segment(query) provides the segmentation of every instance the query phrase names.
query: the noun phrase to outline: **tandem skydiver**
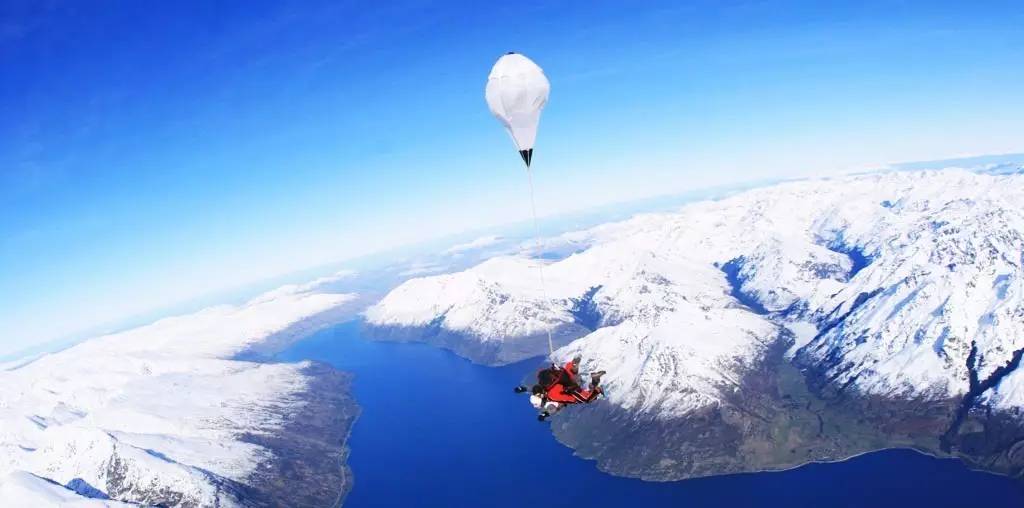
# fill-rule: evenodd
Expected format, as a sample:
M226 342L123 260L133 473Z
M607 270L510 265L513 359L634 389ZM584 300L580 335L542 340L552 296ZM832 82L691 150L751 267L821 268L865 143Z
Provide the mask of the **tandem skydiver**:
M519 386L515 388L515 393L531 392L531 402L535 408L541 411L538 417L538 421L543 421L566 405L593 402L604 392L599 385L601 377L605 374L605 371L592 372L589 387L584 390L579 381L579 368L582 358L577 356L560 368L556 365L538 371L537 376L538 381L531 389L524 386Z

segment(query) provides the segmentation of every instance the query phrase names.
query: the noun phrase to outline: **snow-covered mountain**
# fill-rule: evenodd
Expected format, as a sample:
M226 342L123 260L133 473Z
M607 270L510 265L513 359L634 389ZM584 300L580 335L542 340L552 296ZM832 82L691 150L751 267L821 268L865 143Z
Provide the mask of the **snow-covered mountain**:
M36 508L116 508L138 506L133 504L124 503L107 499L102 496L94 497L88 497L80 495L72 489L24 471L14 471L0 479L0 498L7 506L20 506Z
M1004 452L1017 441L980 444L968 451L963 443L977 427L963 424L984 407L1005 415L1019 415L1024 403L1024 369L1017 369L1024 347L1024 175L1013 171L977 172L951 169L935 171L893 172L787 183L719 200L690 204L674 213L646 215L549 240L582 244L583 250L557 262L509 256L491 260L463 272L409 280L364 313L368 326L382 336L431 341L482 363L501 364L547 353L545 333L553 330L561 347L555 357L585 356L584 368L606 368L607 408L635 419L666 422L715 413L756 414L750 394L758 392L757 408L778 412L787 402L777 387L787 368L798 367L816 397L829 401L857 399L862 404L914 401L931 419L924 432L936 441L911 443L918 448L940 448L962 454L1003 453L998 469L1016 472L1024 465L1024 450L1009 458ZM668 455L658 478L701 474L693 464L674 466L677 457ZM832 442L807 456L816 460L858 450ZM766 425L742 419L724 425L740 426L737 435L767 432ZM749 459L745 468L785 465L785 460L765 465ZM619 468L630 474L647 474L656 467L649 461L642 472ZM889 433L911 435L910 424ZM543 268L547 291L539 285L539 268ZM602 467L617 469L608 456ZM562 430L569 442L574 431Z
M147 505L190 506L226 506L276 503L267 477L274 468L289 466L338 480L331 488L344 488L343 447L327 440L348 429L321 429L325 440L319 448L310 444L319 442L296 434L291 425L308 414L337 413L330 423L353 419L355 408L347 398L347 377L316 364L264 364L235 360L260 344L293 340L336 321L354 295L317 293L315 285L289 286L258 296L242 305L213 307L190 315L168 318L144 327L96 338L25 364L13 364L0 374L0 504L27 506L93 506L88 499L111 499ZM289 495L303 495L303 477L269 479L293 481ZM295 457L296 447L315 447L316 458Z

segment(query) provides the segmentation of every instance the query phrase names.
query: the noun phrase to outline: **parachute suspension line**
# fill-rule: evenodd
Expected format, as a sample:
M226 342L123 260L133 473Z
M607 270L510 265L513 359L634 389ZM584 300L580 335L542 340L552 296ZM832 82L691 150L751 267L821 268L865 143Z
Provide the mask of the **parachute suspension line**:
M545 278L544 276L541 243L535 203L534 187L531 168L527 166L526 170L528 177L530 196L531 211L533 223L534 237L535 246L538 258L538 271L542 298L544 299L545 305L548 305L549 300L547 295ZM549 359L553 360L554 354L552 335L550 329L546 329L549 349Z
M491 112L507 131L526 166L529 183L531 209L536 247L540 252L541 242L535 200L531 164L537 129L542 109L547 102L550 90L550 83L539 66L528 58L520 54L511 52L499 58L491 69L484 92L484 97ZM545 305L549 306L543 270L543 259L538 259L538 270L541 294L545 301ZM552 331L546 330L550 358L554 357L554 349Z

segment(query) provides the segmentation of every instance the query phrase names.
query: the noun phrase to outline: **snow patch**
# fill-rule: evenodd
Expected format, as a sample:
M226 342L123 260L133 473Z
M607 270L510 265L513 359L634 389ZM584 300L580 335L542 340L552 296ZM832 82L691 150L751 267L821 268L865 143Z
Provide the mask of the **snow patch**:
M818 335L818 329L813 323L805 322L792 322L785 325L788 330L794 335L794 344L785 352L785 357L791 360L800 349L811 342Z
M115 501L99 499L92 499L78 494L72 490L53 482L27 472L18 470L10 472L0 478L0 499L9 506L14 506L40 508L112 508L127 507L136 505Z

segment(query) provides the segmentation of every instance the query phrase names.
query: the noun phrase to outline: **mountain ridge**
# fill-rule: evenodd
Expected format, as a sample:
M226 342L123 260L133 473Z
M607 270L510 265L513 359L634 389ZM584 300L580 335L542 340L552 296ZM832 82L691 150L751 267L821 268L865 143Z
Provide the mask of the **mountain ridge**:
M805 453L807 460L832 460L889 444L984 461L1003 460L989 469L1019 475L1024 462L1005 454L1020 441L1014 424L1005 425L1007 434L984 446L964 446L986 422L984 411L1015 419L1024 403L1024 373L1005 367L1024 346L1024 258L1024 220L1018 204L1024 202L1024 175L1001 168L974 172L957 169L888 172L829 179L790 182L718 200L690 204L673 213L646 214L546 241L577 241L583 249L561 260L547 261L511 256L489 260L464 272L414 279L400 286L363 314L370 330L405 326L408 340L424 322L462 340L509 354L475 358L466 346L451 348L481 363L499 364L547 353L533 342L526 349L518 339L544 330L561 331L576 323L575 302L587 301L596 330L582 327L563 336L557 359L582 354L585 369L605 368L608 396L604 404L578 410L563 418L586 427L586 413L595 422L627 418L681 421L700 414L750 413L724 426L739 427L736 446L779 447L781 441L768 435L773 423L760 424L746 401L735 402L738 390L784 419L792 416L780 386L783 370L797 368L808 390L806 401L831 405L830 417L844 425L865 426L863 435L844 443L839 432L827 437L829 449ZM586 456L607 457L602 466L616 473L672 479L696 475L693 464L656 473L617 466L607 450L580 450L586 433L555 423L556 434ZM972 397L968 361L973 345L976 374L985 380L1002 367L998 381ZM749 454L729 465L739 471L762 466ZM548 299L537 290L535 270L543 263ZM954 425L960 402L967 400L966 425ZM863 408L867 418L836 409L841 403ZM822 441L810 421L804 441ZM883 425L881 431L870 433L867 419ZM677 439L693 444L693 436Z
M0 488L7 502L29 507L54 500L87 506L90 498L146 505L189 506L276 506L295 500L313 505L336 502L351 488L351 473L347 470L345 440L359 410L350 394L350 377L318 362L258 363L239 358L260 356L344 319L356 295L317 292L322 280L310 284L285 286L238 305L223 305L87 341L0 371L0 450Z

